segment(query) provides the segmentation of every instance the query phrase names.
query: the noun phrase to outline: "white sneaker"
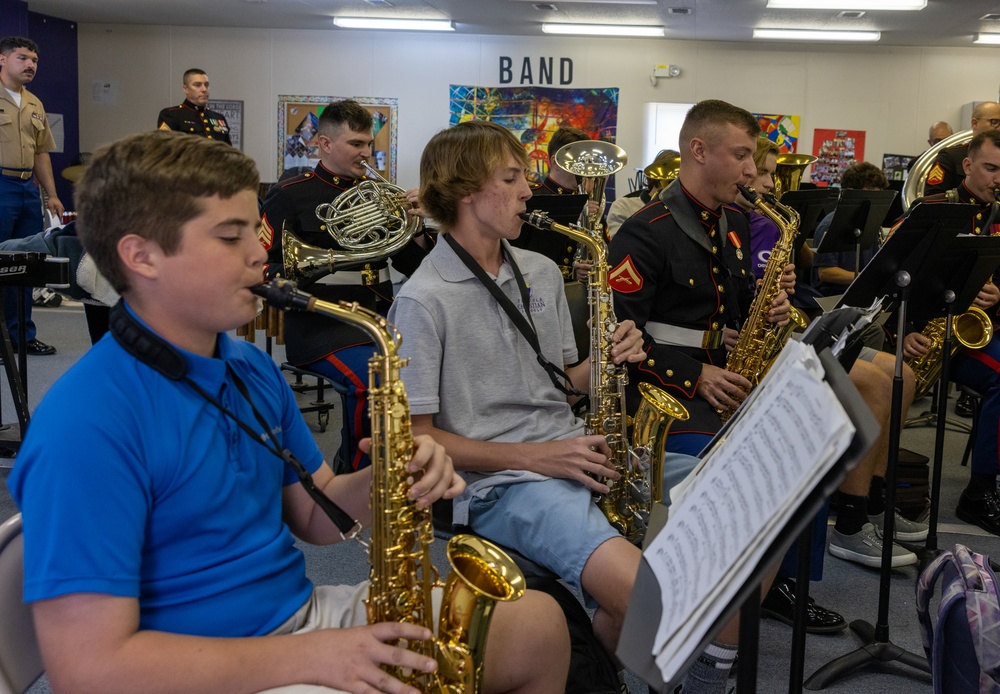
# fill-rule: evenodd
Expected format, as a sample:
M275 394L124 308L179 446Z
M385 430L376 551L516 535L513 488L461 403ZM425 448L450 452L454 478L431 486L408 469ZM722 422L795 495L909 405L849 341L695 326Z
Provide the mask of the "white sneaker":
M895 512L894 541L913 542L920 542L925 541L928 535L929 528L928 524L909 520L901 515L898 510ZM884 534L884 512L877 515L868 515L869 521L873 524Z

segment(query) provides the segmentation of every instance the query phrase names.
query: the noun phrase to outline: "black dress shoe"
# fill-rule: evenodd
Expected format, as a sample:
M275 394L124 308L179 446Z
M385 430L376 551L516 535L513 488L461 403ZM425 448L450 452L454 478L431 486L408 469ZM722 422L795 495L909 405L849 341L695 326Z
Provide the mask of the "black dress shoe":
M956 511L956 516L963 521L975 525L996 535L1000 535L1000 496L997 492L992 490L986 493L984 497L980 499L970 498L967 490L962 493Z
M974 411L974 396L963 392L959 396L955 404L954 410L956 415L965 418L972 418Z
M792 626L794 622L795 592L795 583L789 579L778 579L769 591L761 605L761 612L763 616L775 619ZM817 605L810 596L807 606L806 632L814 634L829 634L843 630L848 625L840 614Z
M29 355L48 355L55 354L57 350L55 347L42 342L37 339L33 339L26 342L26 353ZM12 346L15 353L19 351L19 344L17 340L12 340Z

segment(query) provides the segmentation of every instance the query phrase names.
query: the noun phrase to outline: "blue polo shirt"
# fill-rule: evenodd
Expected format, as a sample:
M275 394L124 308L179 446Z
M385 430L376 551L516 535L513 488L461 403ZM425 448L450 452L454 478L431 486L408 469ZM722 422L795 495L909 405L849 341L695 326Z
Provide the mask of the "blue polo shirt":
M8 484L23 515L25 543L25 600L31 602L73 593L89 592L139 598L141 629L221 637L266 635L305 603L313 587L305 576L304 560L281 516L281 487L298 481L291 470L184 382L171 381L127 353L109 333L53 386L37 408ZM253 402L280 440L311 472L319 468L323 458L295 403L294 396L271 358L250 344L220 335L216 359L185 352L190 378L256 431L261 430L248 403L236 388L226 368L227 363L248 387Z

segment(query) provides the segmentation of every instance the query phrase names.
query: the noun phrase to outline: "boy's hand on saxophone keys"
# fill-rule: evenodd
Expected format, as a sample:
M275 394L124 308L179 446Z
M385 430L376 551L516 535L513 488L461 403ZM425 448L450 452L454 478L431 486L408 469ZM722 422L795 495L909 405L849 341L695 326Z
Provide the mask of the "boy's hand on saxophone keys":
M927 354L930 343L930 339L919 332L911 332L906 335L904 339L904 356L907 358L916 358L921 357Z
M1000 299L1000 289L990 280L980 291L973 303L973 306L983 309L989 308L995 305Z
M439 444L429 435L419 435L414 437L414 446L412 458L406 465L406 470L411 474L409 496L410 500L415 500L418 508L426 508L439 499L452 499L461 494L466 485L464 479L455 472L451 458L446 452L443 446ZM370 451L370 437L359 440L359 449L366 453Z
M643 332L637 328L632 320L626 320L619 323L612 337L613 346L611 350L612 360L615 364L621 364L626 361L635 363L643 360L646 355L643 343Z
M784 291L780 291L771 303L771 307L768 312L768 322L776 324L782 327L788 324L791 305L788 299L788 294Z

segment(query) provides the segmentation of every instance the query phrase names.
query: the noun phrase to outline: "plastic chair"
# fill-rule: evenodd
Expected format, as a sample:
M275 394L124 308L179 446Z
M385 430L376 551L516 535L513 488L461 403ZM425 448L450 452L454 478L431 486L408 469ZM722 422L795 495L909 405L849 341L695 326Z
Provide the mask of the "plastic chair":
M44 669L38 644L30 607L23 602L23 540L21 515L17 514L0 525L0 694L23 694L41 675Z

